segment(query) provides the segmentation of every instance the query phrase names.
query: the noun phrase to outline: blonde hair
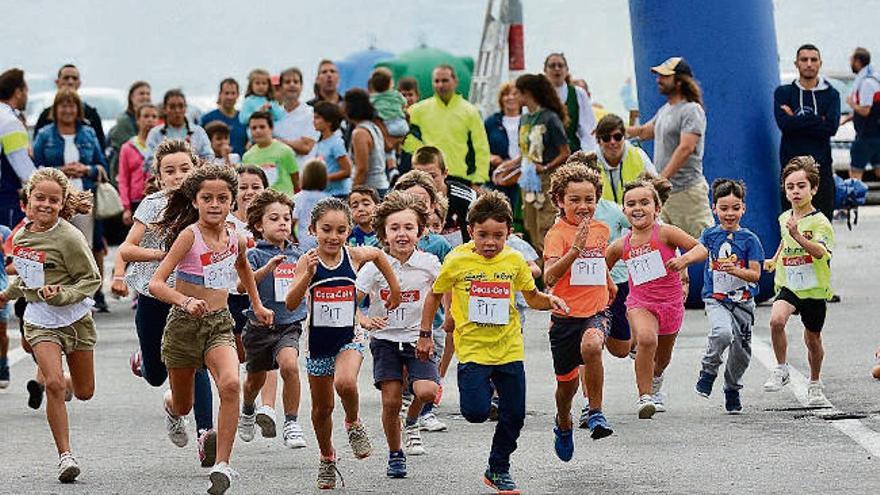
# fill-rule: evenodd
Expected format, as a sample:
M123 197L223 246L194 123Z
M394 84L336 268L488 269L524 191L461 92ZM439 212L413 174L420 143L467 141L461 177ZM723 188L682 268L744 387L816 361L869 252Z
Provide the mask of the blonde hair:
M503 101L504 97L510 92L517 89L516 88L514 81L508 81L501 84L498 94L497 101L499 108L503 113L504 108Z
M55 182L61 187L63 200L62 206L59 216L65 220L69 220L77 214L90 214L92 207L92 193L89 191L80 191L71 188L69 180L59 169L49 167L45 167L36 170L28 180L24 187L25 196L29 198L36 185L42 182L47 181Z

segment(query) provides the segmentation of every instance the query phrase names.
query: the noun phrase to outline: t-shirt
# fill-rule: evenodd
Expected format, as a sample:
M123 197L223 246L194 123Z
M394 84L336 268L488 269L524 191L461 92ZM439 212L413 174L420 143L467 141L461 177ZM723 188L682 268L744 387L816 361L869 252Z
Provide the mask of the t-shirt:
M375 231L367 233L363 231L359 225L355 225L348 239L348 245L356 247L362 246L375 247L379 247L379 241Z
M445 259L445 258L452 249L452 247L448 241L441 235L431 232L430 232L419 239L417 246L418 249L427 253L434 255L441 264Z
M519 141L518 137L520 121L520 115L512 116L505 116L502 117L502 124L508 139L508 155L510 160L520 156L520 151L518 141Z
M133 219L144 225L145 229L139 246L148 249L164 249L164 241L152 225L161 219L168 202L167 194L163 191L158 191L145 197L138 206L133 214ZM128 264L125 275L125 282L132 289L143 295L151 296L148 287L150 280L160 265L160 261L146 261L142 262L133 262ZM167 281L168 287L174 287L176 271L172 271Z
M440 270L440 263L434 255L416 250L415 249L409 259L403 263L393 257L387 257L400 284L401 304L394 310L385 309L384 303L390 293L386 279L372 262L365 264L357 274L356 285L357 290L369 295L371 303L368 312L368 316L380 316L389 318L385 328L371 331L371 338L391 341L412 343L418 341L423 305Z
M755 261L761 264L765 256L759 237L749 230L744 228L732 232L723 229L719 224L708 228L703 232L699 241L709 250L709 256L705 263L702 296L705 300L711 298L733 302L749 301L757 296L759 289L758 284L751 284L730 274L717 270L718 265L723 262L730 261L740 268L748 269L750 263Z
M284 111L283 116L274 125L274 135L285 140L295 140L304 137L316 141L320 138L320 134L314 129L313 118L313 108L305 103L300 103L297 107L288 112ZM311 151L305 155L296 154L297 162L302 163L316 156L316 150L314 146Z
M517 235L510 235L505 244L509 246L521 254L527 263L540 259L535 249L527 242ZM515 292L515 304L518 309L524 309L528 307L524 297L520 291Z
M314 149L316 158L323 161L326 166L328 175L341 171L341 167L338 160L347 154L341 131L338 130L329 137L321 140L317 142ZM329 194L335 196L342 196L347 195L351 192L352 179L350 174L347 178L340 180L330 181L325 191Z
M782 249L779 257L776 261L775 284L777 292L781 287L786 287L802 299L830 299L833 295L830 279L830 264L835 242L833 228L827 218L818 209L798 220L798 230L809 240L823 245L828 253L822 259L815 259L789 235L786 224L792 213L791 209L779 215Z
M227 125L230 130L229 140L232 151L240 156L245 153L245 146L248 138L247 133L247 125L240 122L238 110L232 117L225 115L220 109L216 109L202 116L200 123L203 128L209 123L213 121L219 121Z
M300 256L305 252L298 246L286 242L283 250L265 240L261 240L253 247L247 251L247 258L253 270L255 271L267 265L272 258L282 254L286 256L286 260L256 284L260 300L264 307L274 312L274 326L281 326L304 320L308 310L305 297L294 310L287 310L284 300L288 291L293 282L293 272ZM244 313L252 323L258 321L251 305Z
M266 174L271 188L291 196L294 194L294 190L291 175L298 173L299 169L294 153L290 147L274 139L271 144L265 147L254 145L245 153L242 159L242 163L260 166Z
M590 228L584 248L569 270L559 278L553 288L553 293L565 300L571 310L569 314L557 313L561 316L579 317L583 318L593 316L606 308L609 303L608 276L605 261L605 253L610 235L608 226L592 218L589 225ZM571 224L564 219L558 219L546 234L544 241L544 259L563 257L571 248L579 227Z
M310 249L317 247L317 241L308 231L311 220L311 213L316 203L330 195L323 191L303 190L294 195L294 201L293 218L296 222L296 229L295 234L300 247L304 252Z
M694 102L683 101L672 105L666 103L657 112L653 119L655 141L653 161L659 171L663 170L670 160L675 150L679 146L681 132L699 135L695 152L688 157L685 163L670 179L675 193L691 186L704 179L702 162L707 121L703 107Z
M555 112L545 109L539 109L536 113L523 115L520 119L519 140L522 156L535 164L548 164L560 154L560 146L569 144L562 121Z
M521 254L507 246L498 254L488 259L476 253L473 242L469 242L454 249L448 256L433 287L435 293L452 292L451 312L455 323L454 338L455 350L461 363L471 362L484 365L499 365L524 360L524 349L519 315L515 307L514 292L536 290L535 282L526 263Z
M608 226L610 232L609 245L629 232L631 227L627 219L621 210L621 206L614 202L600 198L593 218ZM621 258L612 268L610 273L612 281L616 284L628 283L628 274L625 262Z

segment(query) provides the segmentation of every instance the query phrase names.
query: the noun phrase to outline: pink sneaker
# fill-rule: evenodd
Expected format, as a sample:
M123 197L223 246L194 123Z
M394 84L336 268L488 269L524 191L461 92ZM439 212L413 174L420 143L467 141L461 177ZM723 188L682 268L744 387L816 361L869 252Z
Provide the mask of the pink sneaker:
M131 372L136 376L142 378L141 365L142 359L140 350L132 353L129 360L130 364Z

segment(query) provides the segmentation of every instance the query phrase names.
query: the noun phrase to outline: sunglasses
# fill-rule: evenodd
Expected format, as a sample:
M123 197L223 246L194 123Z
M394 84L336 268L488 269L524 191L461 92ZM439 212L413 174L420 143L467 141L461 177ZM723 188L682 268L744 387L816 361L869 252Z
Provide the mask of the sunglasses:
M614 133L614 134L602 136L601 135L599 139L604 143L607 143L613 140L616 142L621 142L624 138L624 134L622 133Z

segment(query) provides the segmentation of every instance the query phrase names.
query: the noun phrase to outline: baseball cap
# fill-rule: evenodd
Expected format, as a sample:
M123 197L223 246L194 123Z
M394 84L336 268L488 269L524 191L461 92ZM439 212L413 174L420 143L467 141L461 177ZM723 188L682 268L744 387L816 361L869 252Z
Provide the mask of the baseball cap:
M659 65L651 68L651 71L657 74L664 76L679 74L684 75L693 76L693 73L689 65L683 57L671 57Z

